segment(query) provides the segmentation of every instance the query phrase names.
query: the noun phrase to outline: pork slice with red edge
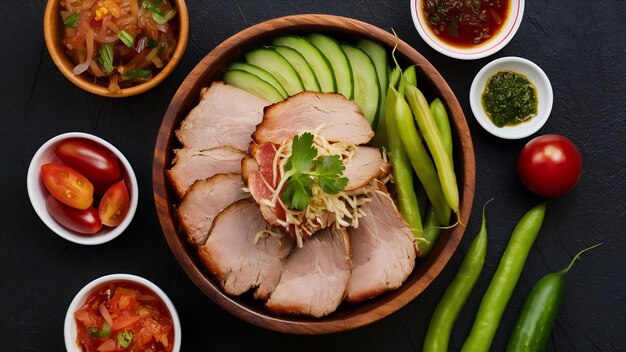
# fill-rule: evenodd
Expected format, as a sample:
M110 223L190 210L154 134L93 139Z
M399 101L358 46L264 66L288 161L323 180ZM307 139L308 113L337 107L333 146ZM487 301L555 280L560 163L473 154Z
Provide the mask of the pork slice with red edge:
M247 155L239 150L229 147L217 147L203 150L192 148L175 149L175 157L173 160L171 169L166 171L168 178L178 197L182 198L189 188L195 181L209 178L219 173L241 173L241 161Z
M276 237L271 235L261 236L255 244L255 239L259 232L266 229L267 225L260 214L258 205L250 200L241 200L229 206L216 217L206 243L199 248L199 256L207 268L222 286L225 292L231 295L240 295L254 288L254 295L257 299L265 300L274 289L279 280L285 260L295 243L288 236Z
M280 280L266 303L266 307L274 313L311 316L318 318L329 314L336 310L344 298L351 269L349 241L346 230L332 227L320 231L306 240L301 248L295 246L285 263Z
M387 192L378 190L370 193L371 201L361 207L366 216L360 218L358 228L348 228L351 247L352 259L352 274L348 283L346 301L352 303L359 302L379 295L385 292L399 288L412 272L415 265L416 252L411 229L397 209L391 198Z
M271 200L274 194L273 189L278 185L279 179L274 180L274 175L277 170L274 169L273 161L278 147L270 143L264 143L253 148L253 155L257 165L254 165L252 161L242 162L242 164L246 164L243 169L243 173L248 175L243 178L247 180L248 188L255 201L259 204L262 215L268 224L275 226L281 226L279 220L284 221L286 217L285 210L278 199L273 207L266 203Z
M295 95L265 108L262 122L257 127L253 135L254 140L259 144L268 142L280 145L287 139L305 132L315 132L330 142L342 141L357 144L367 144L375 134L367 120L363 117L363 113L354 101L347 100L342 94L311 92L307 91Z
M228 206L237 201L251 196L243 190L245 186L239 174L231 173L227 174L218 174L208 179L196 181L185 195L180 204L177 211L177 215L179 224L187 236L188 241L192 244L197 245L202 245L205 243L214 220L217 215Z
M177 137L183 146L193 148L205 149L223 146L230 146L243 151L247 150L248 145L252 140L251 136L257 126L262 120L264 107L271 103L246 91L220 81L212 82L210 87L203 92L199 103L182 122L180 128L175 132Z

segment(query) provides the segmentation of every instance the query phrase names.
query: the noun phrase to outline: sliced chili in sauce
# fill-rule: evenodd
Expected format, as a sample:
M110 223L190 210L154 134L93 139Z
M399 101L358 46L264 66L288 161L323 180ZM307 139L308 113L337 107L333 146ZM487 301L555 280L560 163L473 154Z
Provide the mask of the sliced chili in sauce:
M480 44L495 36L502 27L509 13L511 0L424 0L422 10L432 31L443 41L450 45L458 47L472 47Z
M173 351L174 333L172 318L166 306L156 294L144 286L128 282L121 282L107 284L91 294L86 301L74 314L77 325L77 343L85 352L98 351L124 351L137 352L141 351L164 352L169 352Z

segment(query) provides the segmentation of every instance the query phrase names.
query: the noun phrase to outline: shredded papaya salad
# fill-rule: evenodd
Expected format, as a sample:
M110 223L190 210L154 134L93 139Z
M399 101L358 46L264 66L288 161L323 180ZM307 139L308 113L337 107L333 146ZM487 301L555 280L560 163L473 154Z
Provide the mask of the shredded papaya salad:
M122 87L132 86L149 80L171 60L177 41L176 35L177 25L173 20L178 12L168 0L63 0L61 4L61 15L66 31L64 41L68 54L76 64L72 73L79 75L87 72L94 76L96 80L108 81L108 89L113 93L119 93Z

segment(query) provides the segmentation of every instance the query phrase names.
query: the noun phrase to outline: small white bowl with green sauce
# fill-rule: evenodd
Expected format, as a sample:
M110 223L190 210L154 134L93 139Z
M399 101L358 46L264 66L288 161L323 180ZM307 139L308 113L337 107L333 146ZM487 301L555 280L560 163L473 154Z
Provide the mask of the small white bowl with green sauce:
M553 103L553 93L551 84L545 72L538 66L529 60L518 57L504 57L492 61L481 69L473 80L470 91L470 104L474 116L481 126L490 133L498 137L506 139L519 139L527 137L537 132L546 122L550 115Z

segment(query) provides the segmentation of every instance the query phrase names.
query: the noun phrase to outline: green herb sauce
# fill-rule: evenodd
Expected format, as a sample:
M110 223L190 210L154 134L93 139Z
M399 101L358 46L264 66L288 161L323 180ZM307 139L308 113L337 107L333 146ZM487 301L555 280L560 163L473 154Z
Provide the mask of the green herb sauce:
M510 71L499 71L489 78L482 95L482 104L484 110L495 125L499 127L514 125L527 121L537 115L537 95L535 86L523 75Z

